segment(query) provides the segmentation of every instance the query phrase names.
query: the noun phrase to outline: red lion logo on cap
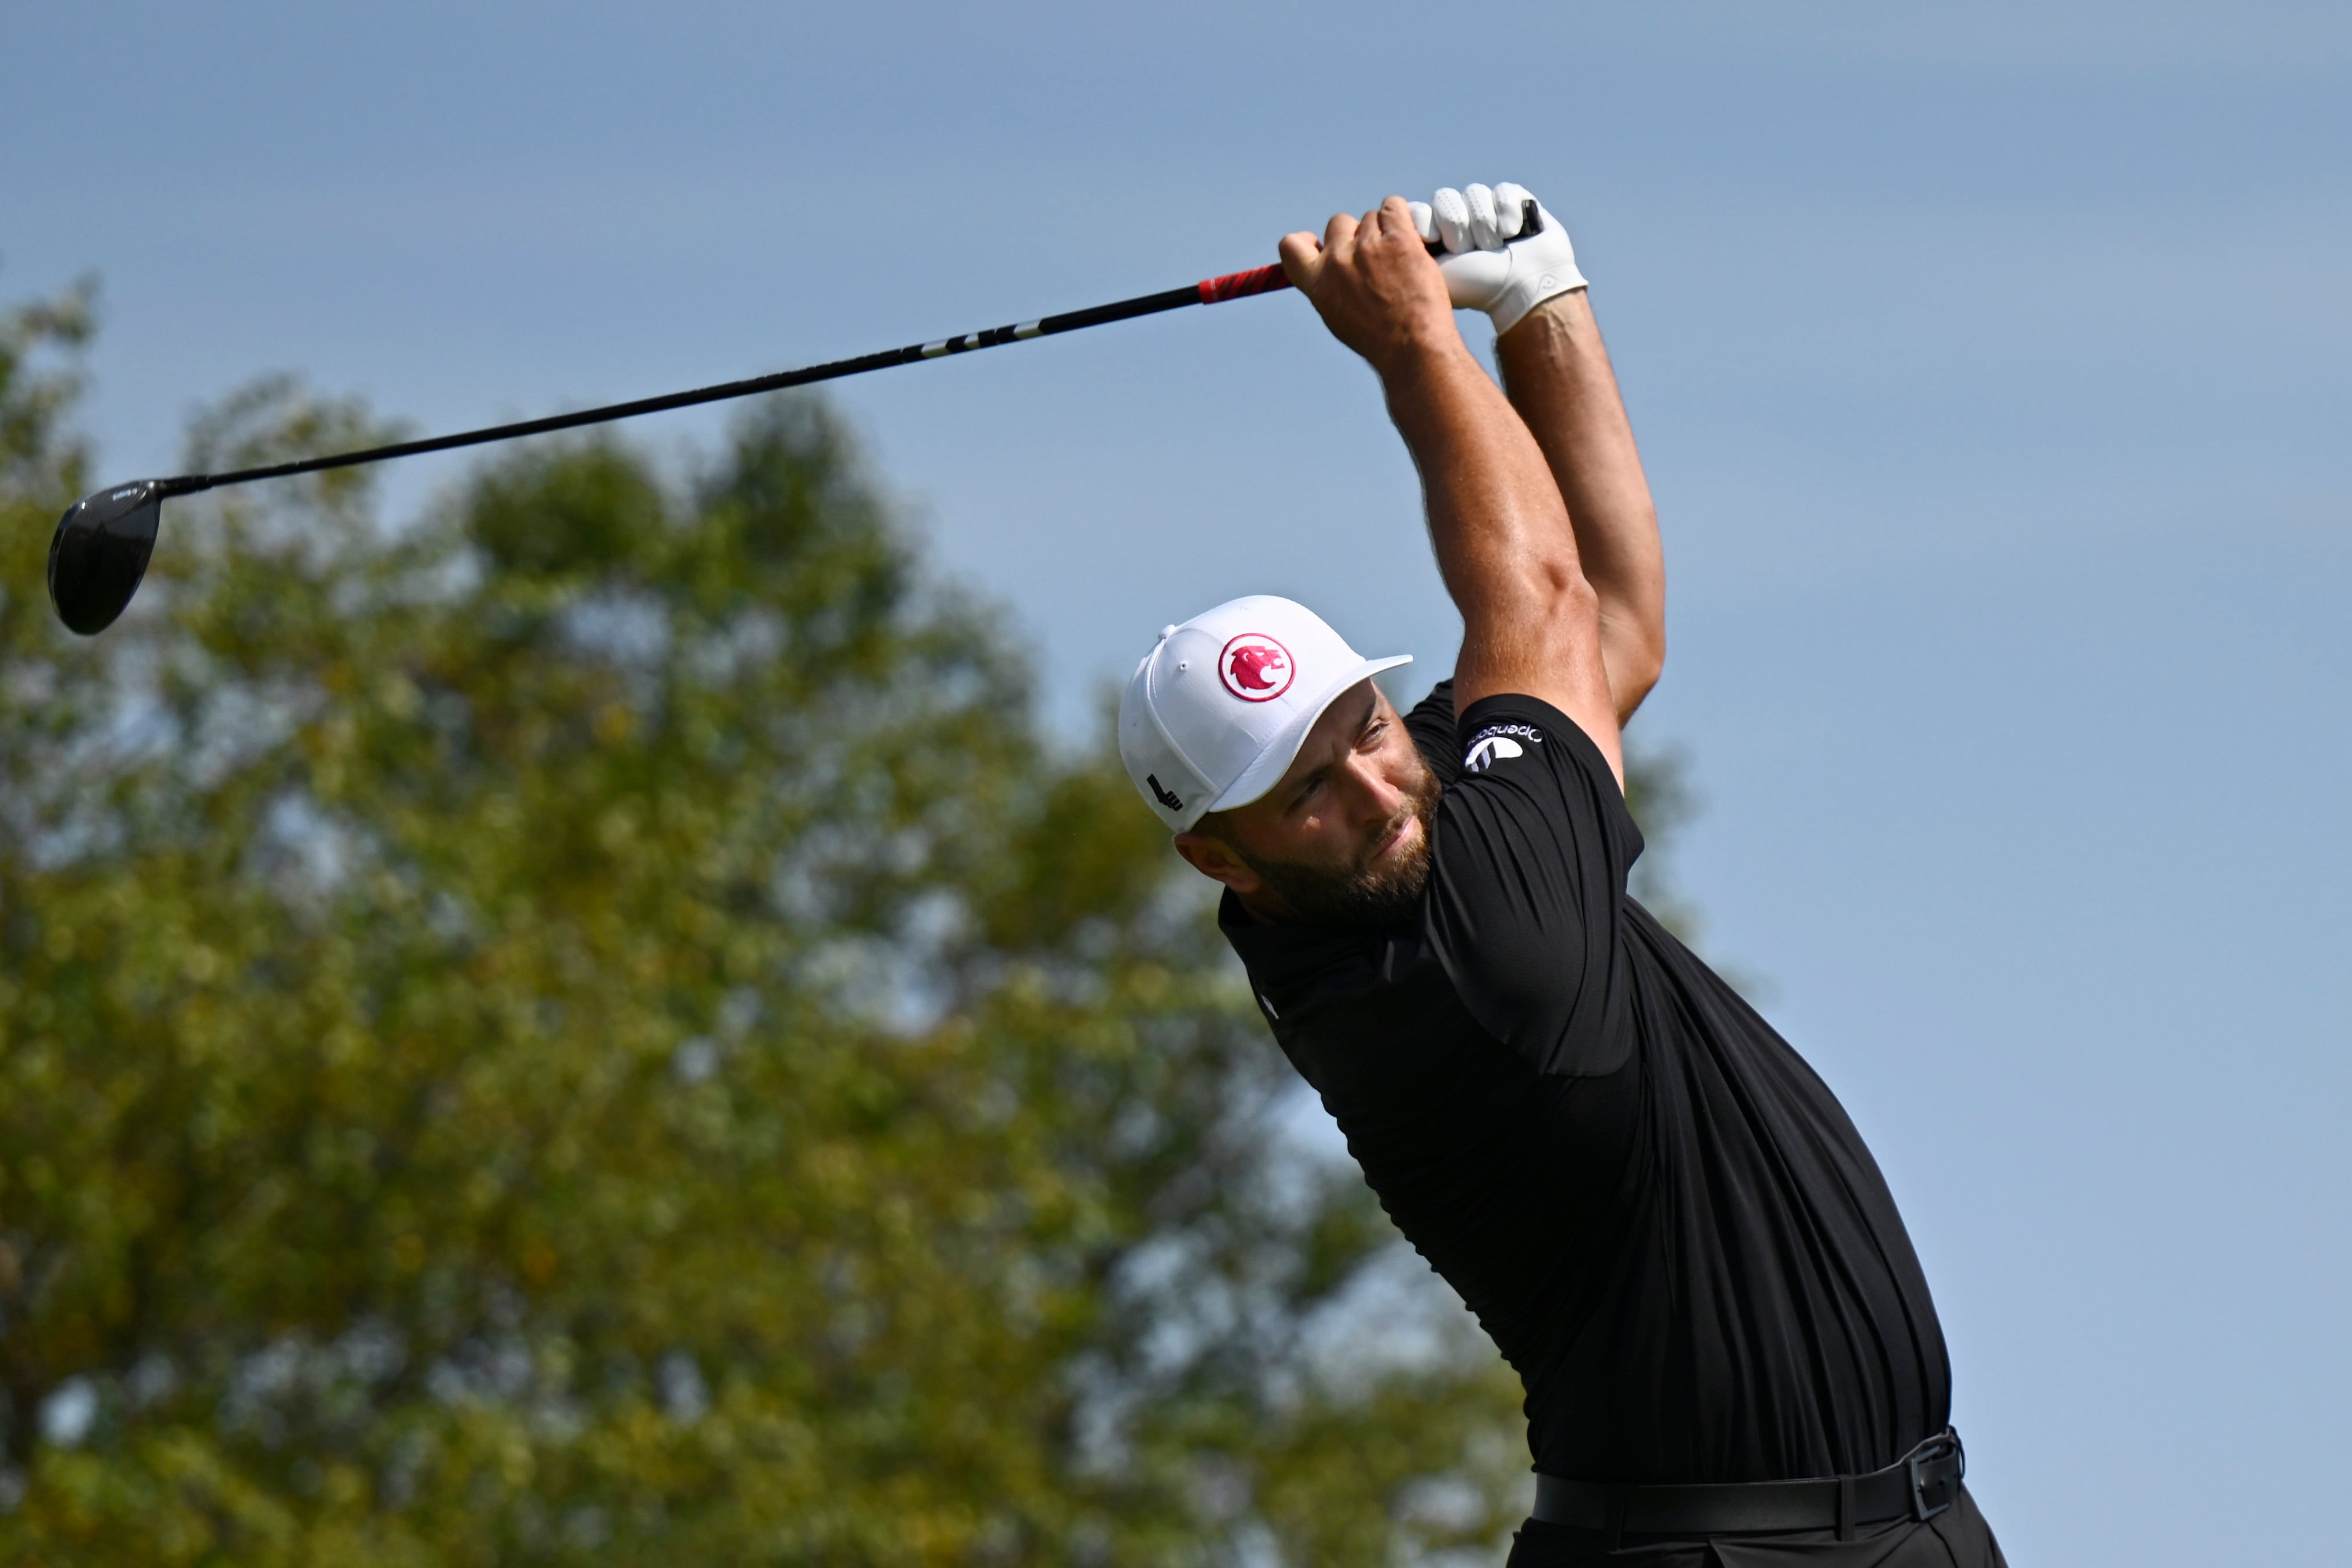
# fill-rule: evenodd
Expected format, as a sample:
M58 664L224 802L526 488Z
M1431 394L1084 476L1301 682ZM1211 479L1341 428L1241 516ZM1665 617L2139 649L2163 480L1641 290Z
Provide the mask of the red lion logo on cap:
M1295 673L1295 664L1286 649L1277 641L1262 634L1243 633L1229 640L1220 655L1219 667L1223 684L1235 696L1248 701L1260 702L1276 700L1289 689Z

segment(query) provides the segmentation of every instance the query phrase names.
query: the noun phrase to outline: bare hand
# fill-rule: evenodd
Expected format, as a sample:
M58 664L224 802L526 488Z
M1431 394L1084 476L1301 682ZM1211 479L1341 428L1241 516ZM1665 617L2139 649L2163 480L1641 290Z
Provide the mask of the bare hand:
M1429 255L1405 200L1392 195L1360 221L1342 214L1333 216L1319 244L1309 231L1294 232L1280 242L1280 256L1289 280L1312 300L1332 333L1383 374L1402 356L1445 344L1460 345L1446 284L1435 260Z

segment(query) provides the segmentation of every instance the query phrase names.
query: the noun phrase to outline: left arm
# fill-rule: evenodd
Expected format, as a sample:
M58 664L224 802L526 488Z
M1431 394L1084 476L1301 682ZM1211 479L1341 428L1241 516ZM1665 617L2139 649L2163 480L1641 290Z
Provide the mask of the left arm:
M1606 350L1585 289L1579 288L1545 300L1496 339L1496 354L1507 395L1543 451L1570 514L1582 572L1598 597L1602 654L1618 723L1628 721L1659 678L1664 655L1664 571L1655 509Z

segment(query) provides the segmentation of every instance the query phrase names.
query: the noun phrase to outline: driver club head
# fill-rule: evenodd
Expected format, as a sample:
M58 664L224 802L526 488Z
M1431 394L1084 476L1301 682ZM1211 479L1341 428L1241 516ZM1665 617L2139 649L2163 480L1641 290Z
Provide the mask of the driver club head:
M64 513L52 538L47 579L53 605L64 626L79 636L92 636L109 626L128 605L144 576L158 530L164 490L162 480L147 479L109 488L85 497Z

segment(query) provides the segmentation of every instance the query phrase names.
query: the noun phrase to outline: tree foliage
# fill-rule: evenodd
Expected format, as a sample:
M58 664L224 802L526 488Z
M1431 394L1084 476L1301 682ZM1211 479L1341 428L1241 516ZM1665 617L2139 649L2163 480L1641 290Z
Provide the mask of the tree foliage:
M0 1560L23 1563L1382 1563L1499 1538L1525 1483L1516 1386L1488 1352L1382 1354L1396 1239L1357 1178L1285 1134L1297 1094L1204 913L1105 747L1065 757L1040 733L1024 651L986 610L929 579L821 403L768 402L684 480L614 441L519 447L401 528L382 522L362 471L173 502L152 581L121 625L88 643L55 626L38 577L47 530L91 476L69 423L87 296L0 319ZM381 438L363 409L269 381L197 421L193 464L215 468Z

